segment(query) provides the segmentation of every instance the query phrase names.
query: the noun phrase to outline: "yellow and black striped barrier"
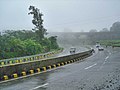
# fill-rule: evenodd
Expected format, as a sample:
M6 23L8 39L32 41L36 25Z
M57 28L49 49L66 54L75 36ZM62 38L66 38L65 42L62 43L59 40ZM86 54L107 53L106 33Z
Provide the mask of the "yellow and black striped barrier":
M67 62L64 63L67 64Z
M60 63L58 63L57 66L60 67Z
M5 81L6 79L6 81L10 79L14 79L15 77L15 79L20 77L24 77L25 75L25 77L29 76L34 75L37 73L38 74L43 72L47 72L45 71L52 69L56 69L58 67L62 66L75 62L79 60L81 60L81 59L83 55L83 58L85 56L83 53L81 57L80 55L79 57L79 54L75 54L77 55L75 56L72 55L68 57L69 56L67 56L60 58L50 59L52 62L52 60L56 60L55 61L53 65L51 65L51 61L49 64L47 63L45 66L46 60L44 60L41 62L39 61L36 62L35 60L34 62L30 63L30 68L26 69L28 68L24 68L23 70L19 71L18 70L17 73L11 73L9 74L10 73L6 74L6 73L1 76L0 81ZM30 58L26 58L22 59L23 58L19 59L15 59L17 60L14 62L12 60L10 61L8 62L12 64L13 63L18 63L19 61L19 63L25 60L26 61L26 60L29 61L33 59L34 60L35 59L39 59L41 56L37 57L38 58L34 57L32 59ZM3 66L6 62L2 62ZM44 64L44 68L43 66L42 62L45 63ZM16 65L17 68L19 66L20 69L20 66L18 65ZM32 66L34 65L38 65L36 67ZM14 66L12 66L9 68L14 68ZM26 64L25 62L26 67L28 64L29 66L29 64L28 62L26 66ZM23 66L23 64L20 65ZM14 69L16 70L18 68ZM10 70L15 70L13 69L12 69ZM12 72L16 72L16 71L14 71ZM42 66L39 65L41 64ZM89 54L85 54L87 55ZM43 54L42 56L44 56Z
M53 67L56 68L56 65L54 63Z
M63 66L64 64L62 61L61 65Z
M19 75L16 73L12 74L12 78L11 76L10 78L6 75L3 76L3 81L10 79L16 78L15 79L19 77L30 75L30 74L33 75L36 73L40 73L42 68L43 73L44 72L46 72L48 68L49 70L53 68L54 68L54 69L58 67L66 65L74 62L78 60L79 59L75 59L73 60L72 60L60 63L54 64L51 66L51 65L47 67L37 68L35 73L35 70L31 69L30 68L28 75L26 71L21 72L21 75Z
M70 64L70 61L67 62Z
M8 80L9 79L7 75L4 75L3 78L4 80Z
M18 78L18 74L16 73L14 73L13 76L13 78Z
M39 73L40 72L40 68L37 68L37 72Z
M41 72L41 68L38 68L36 69L36 72L34 72L35 70L31 69L29 70L29 73L27 74L27 72L26 71L22 71L21 74L18 75L17 73L12 74L12 77L10 77L11 75L8 77L8 75L5 75L3 76L3 82L4 80L13 79L14 77L15 79L19 77L22 77L22 76L27 76L27 75L30 75L30 74L33 75L34 73L40 73ZM47 69L51 69L54 68L54 69L58 67L69 64L72 61L73 62L73 60L67 62L62 62L62 63L55 64L51 66L51 65L47 67L42 67L42 71L45 72L47 71ZM10 78L9 77L10 77Z
M5 62L1 62L1 65L5 65Z
M26 76L26 72L24 70L22 73L22 76Z
M50 57L54 55L55 54L62 52L62 48L61 50L51 52L43 54L36 55L23 57L10 59L0 60L0 66L10 65L13 64L13 65L21 63L28 62L36 60L38 60Z
M49 66L48 65L48 69L51 69L53 67Z
M30 70L30 74L33 74L34 72L34 70Z
M71 60L71 63L73 63L73 60Z
M43 67L43 71L47 72L46 71L46 67Z

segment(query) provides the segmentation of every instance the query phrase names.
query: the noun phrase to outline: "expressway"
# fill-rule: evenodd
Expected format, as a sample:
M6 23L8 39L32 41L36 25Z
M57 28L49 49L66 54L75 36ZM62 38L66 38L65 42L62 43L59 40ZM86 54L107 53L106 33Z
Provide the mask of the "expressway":
M64 49L63 52L55 55L52 57L58 57L70 55L70 47L73 47L69 45L65 46L64 45ZM76 49L76 53L78 53L83 52L88 50L88 48L81 46L74 46Z
M97 51L99 50L95 49L96 52L93 55L88 58L87 58L82 61L80 61L66 65L44 73L30 77L22 79L9 82L0 84L0 90L120 90L120 53L120 49L118 48L113 48L109 47L102 51Z

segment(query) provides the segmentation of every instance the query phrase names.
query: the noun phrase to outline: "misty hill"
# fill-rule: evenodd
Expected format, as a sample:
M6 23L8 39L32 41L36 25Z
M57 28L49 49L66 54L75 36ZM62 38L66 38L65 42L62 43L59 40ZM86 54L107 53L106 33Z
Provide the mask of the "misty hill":
M58 36L57 39L58 39L58 43L61 45L64 45L62 44L66 45L67 44L74 45L78 44L76 45L92 44L95 44L97 41L102 40L120 40L120 32L49 32L48 36L53 36L51 35L55 36L54 35Z

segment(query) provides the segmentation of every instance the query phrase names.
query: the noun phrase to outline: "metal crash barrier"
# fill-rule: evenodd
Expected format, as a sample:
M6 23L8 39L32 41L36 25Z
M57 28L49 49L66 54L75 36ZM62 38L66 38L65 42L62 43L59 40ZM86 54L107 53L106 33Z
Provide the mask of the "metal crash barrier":
M93 54L93 50L89 50L87 51L71 55L63 56L62 57L50 58L46 60L45 59L41 60L33 61L34 62L27 62L33 60L40 59L41 56L36 56L28 58L27 56L27 58L23 58L14 60L14 62L11 61L13 60L9 60L9 63L15 63L26 62L28 63L25 63L17 65L12 66L8 66L1 68L0 69L1 73L0 74L0 83L6 82L9 81L18 79L34 75L39 74L45 72L46 72L51 69L56 69L58 67L73 63L77 61L83 61L83 59L88 57L92 55ZM4 64L2 63L3 65L7 62L4 62Z
M8 59L0 60L0 67L7 65L12 65L20 63L30 62L31 61L40 60L46 58L48 58L54 55L55 54L59 53L63 51L63 49L62 49L55 51L46 53L44 54L40 54L29 56L21 57Z

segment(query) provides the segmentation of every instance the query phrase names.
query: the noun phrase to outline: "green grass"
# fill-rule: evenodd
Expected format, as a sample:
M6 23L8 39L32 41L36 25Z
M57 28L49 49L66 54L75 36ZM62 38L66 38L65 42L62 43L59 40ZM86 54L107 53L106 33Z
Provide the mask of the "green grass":
M120 47L120 40L100 40L99 43L103 45L110 46Z

